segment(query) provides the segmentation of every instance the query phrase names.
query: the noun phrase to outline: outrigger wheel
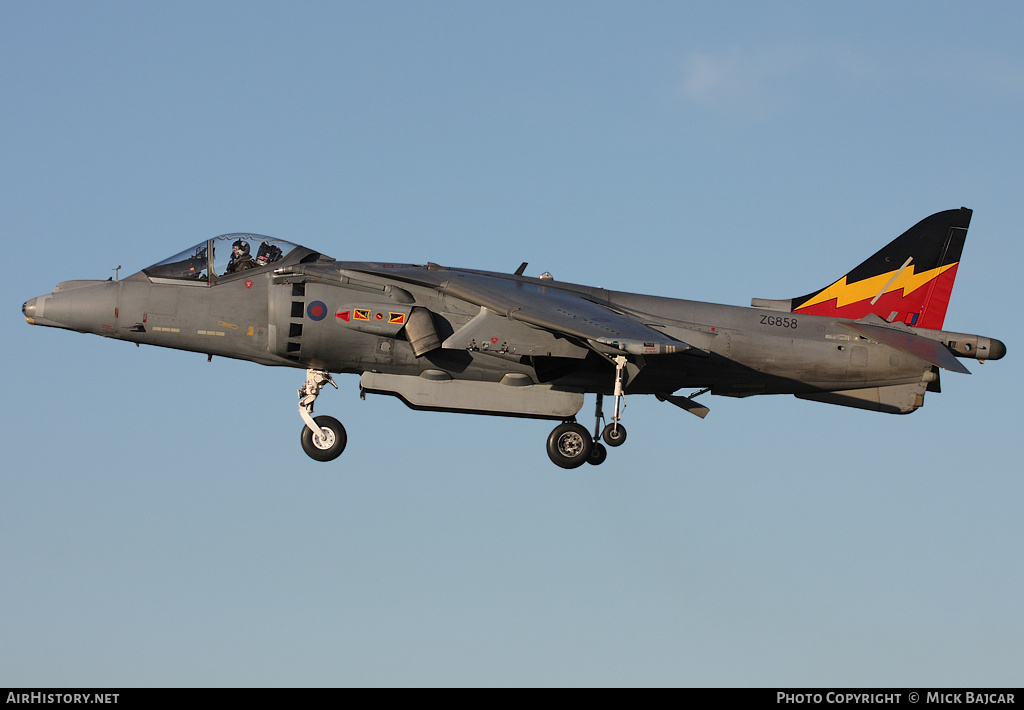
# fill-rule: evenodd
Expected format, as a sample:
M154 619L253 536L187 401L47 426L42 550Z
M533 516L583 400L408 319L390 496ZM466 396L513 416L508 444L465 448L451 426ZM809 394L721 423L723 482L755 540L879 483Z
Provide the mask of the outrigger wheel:
M607 445L614 447L622 445L626 439L626 430L623 425L617 422L612 422L605 427L602 433L602 437Z
M550 460L560 467L567 469L577 468L590 459L594 443L592 437L585 427L574 422L566 422L557 426L550 434L547 441L547 450Z

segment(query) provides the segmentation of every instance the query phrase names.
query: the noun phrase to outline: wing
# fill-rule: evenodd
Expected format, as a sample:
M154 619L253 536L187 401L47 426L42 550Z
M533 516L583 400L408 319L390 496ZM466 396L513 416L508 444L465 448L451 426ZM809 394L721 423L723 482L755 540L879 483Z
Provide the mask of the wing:
M631 316L589 299L583 294L532 280L509 279L474 273L452 272L454 276L442 285L444 292L478 305L512 320L520 321L541 329L603 345L633 354L671 354L693 349L691 345L658 332Z
M432 264L426 266L361 264L351 264L332 273L331 280L348 279L348 275L371 274L388 280L427 286L486 309L494 314L560 335L575 338L598 350L617 350L638 355L672 354L697 349L692 345L654 330L636 318L564 285L523 276L449 269Z

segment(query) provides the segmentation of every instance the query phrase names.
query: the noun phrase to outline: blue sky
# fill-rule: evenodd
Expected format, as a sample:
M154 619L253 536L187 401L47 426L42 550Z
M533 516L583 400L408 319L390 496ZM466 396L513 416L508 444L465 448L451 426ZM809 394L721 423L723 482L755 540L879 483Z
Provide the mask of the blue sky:
M92 3L0 2L0 226L10 263L2 287L6 306L0 532L0 686L439 685L1015 686L1024 662L1020 400L1018 281L1024 160L1019 124L1024 107L1024 9L1017 3ZM345 376L316 405L348 426L349 448L333 465L311 463L300 451L296 393L304 374L25 325L19 306L63 280L130 274L209 236L237 230L271 234L346 260L405 260L511 272L523 261L568 282L733 304L799 295L835 279L927 214L964 205L976 210L945 327L1002 338L1008 358L942 378L943 391L908 418L873 414L778 397L707 400L713 412L703 421L649 398L628 398L629 441L601 467L557 470L543 452L548 422L412 412L390 397L358 398L357 379Z

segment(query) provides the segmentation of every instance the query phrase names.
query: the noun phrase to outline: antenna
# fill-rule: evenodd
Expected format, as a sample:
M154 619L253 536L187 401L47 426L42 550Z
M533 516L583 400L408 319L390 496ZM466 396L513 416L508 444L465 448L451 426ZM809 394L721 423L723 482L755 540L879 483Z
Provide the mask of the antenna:
M913 260L913 256L910 256L899 269L889 280L869 303L873 306L874 305L906 268L910 265Z
M123 267L119 265L115 268L111 270L115 270L115 275L114 280L117 281L119 280L119 269Z

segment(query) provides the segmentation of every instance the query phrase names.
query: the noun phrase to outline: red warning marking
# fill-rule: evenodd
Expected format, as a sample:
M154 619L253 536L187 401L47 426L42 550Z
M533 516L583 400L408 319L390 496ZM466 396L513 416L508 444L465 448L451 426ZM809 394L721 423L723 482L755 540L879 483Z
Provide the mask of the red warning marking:
M389 323L394 324L404 324L404 320L405 316L404 313L389 312Z
M250 280L247 280L244 282L247 289L251 289L253 285L254 282Z
M354 309L354 313L353 316L354 320L359 320L366 321L370 320L370 309Z
M375 314L375 319L379 321L383 319L383 314L379 312Z
M345 322L349 322L350 318L350 311L347 310L345 311L335 313L335 317Z

